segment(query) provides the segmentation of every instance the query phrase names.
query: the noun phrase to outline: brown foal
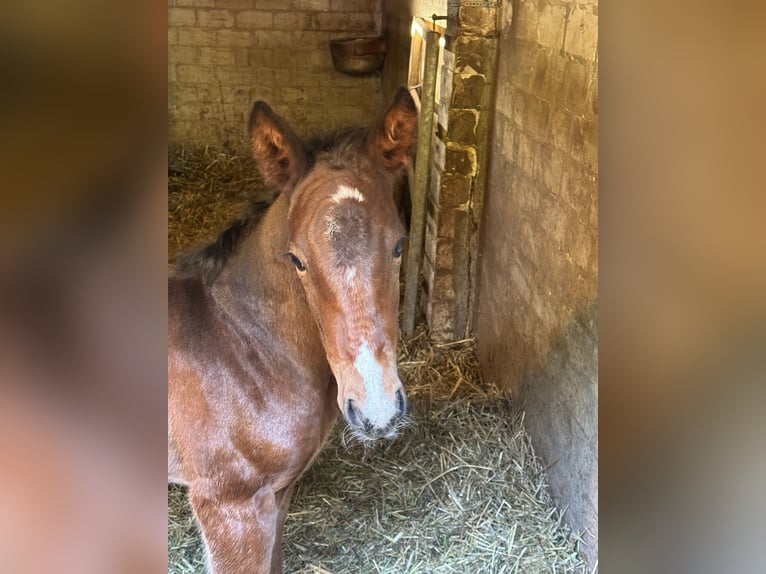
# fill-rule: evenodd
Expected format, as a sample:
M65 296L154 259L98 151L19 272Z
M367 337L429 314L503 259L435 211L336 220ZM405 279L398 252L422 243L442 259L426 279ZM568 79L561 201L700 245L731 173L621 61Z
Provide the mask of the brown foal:
M254 211L222 233L217 242L177 263L169 279L168 422L168 481L188 485L191 505L202 531L211 573L282 573L281 535L294 485L319 452L340 410L354 436L361 441L395 437L403 424L406 408L405 392L397 374L396 353L398 330L399 272L404 234L393 198L394 186L408 160L416 136L417 110L408 91L402 87L380 120L370 129L345 130L307 145L263 102L254 104L249 124L254 156L265 181L280 193L269 208Z

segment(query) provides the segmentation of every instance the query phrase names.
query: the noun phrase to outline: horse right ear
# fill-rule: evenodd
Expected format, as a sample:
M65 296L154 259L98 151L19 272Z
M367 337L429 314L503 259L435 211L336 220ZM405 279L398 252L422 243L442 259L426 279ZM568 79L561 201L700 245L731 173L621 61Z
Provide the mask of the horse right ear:
M407 88L401 86L395 94L393 102L384 114L382 119L372 133L372 145L373 153L382 159L384 164L389 170L396 171L405 165L410 159L410 155L416 143L418 124L418 111L415 103Z
M307 154L304 145L283 119L273 112L269 106L263 101L257 101L254 105L250 116L249 125L253 154L259 169L267 185L277 188L281 192L291 190L303 174L307 164Z

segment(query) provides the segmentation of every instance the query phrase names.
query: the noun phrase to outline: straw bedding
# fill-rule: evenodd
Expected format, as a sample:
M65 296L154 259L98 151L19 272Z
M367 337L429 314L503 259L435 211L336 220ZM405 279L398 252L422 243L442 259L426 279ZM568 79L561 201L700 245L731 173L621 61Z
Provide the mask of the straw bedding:
M399 342L400 375L408 393L412 423L398 440L371 446L346 444L342 437L343 421L339 422L322 452L297 485L284 532L285 573L361 573L411 574L420 573L579 573L588 571L576 551L577 539L562 522L548 492L544 470L535 456L524 427L524 414L517 411L509 398L481 382L472 339L448 344L434 343L422 325L411 338ZM169 254L213 237L241 211L247 198L262 187L249 160L208 150L172 150L169 177ZM168 487L168 543L169 573L180 574L205 571L199 536L182 487Z

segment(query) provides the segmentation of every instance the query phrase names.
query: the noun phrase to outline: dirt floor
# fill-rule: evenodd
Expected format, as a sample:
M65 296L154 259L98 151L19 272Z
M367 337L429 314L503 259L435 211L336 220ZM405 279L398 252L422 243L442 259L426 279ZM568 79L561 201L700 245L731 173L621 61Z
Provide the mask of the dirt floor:
M396 574L435 573L579 573L588 571L576 551L578 539L564 524L548 493L545 474L524 429L524 414L516 410L510 398L482 384L472 339L449 344L435 344L422 325L412 338L400 342L400 375L409 395L412 423L398 440L373 446L343 444L341 420L321 454L298 484L286 524L284 542L285 573L377 573ZM247 197L263 197L264 193L251 161L208 150L176 150L169 157L169 255L214 237L244 207ZM175 574L203 572L203 552L184 488L168 486L168 570Z

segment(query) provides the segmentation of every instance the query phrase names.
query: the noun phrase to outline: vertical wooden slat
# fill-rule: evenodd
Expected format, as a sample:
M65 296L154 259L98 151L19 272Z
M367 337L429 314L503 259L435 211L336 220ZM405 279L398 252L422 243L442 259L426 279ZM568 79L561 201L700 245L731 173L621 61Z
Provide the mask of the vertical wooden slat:
M415 170L415 186L410 188L412 195L412 211L409 246L405 263L405 292L402 317L402 330L405 335L413 333L417 308L417 298L419 287L419 278L424 244L427 189L431 162L430 158L434 123L434 102L439 50L439 34L430 30L425 32L425 61L419 122L418 140Z

